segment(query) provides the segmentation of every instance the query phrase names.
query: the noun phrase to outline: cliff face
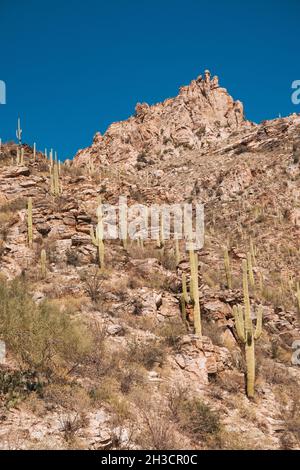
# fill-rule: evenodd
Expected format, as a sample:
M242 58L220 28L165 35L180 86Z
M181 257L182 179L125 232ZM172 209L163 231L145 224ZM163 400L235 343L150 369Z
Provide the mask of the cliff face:
M99 132L95 135L93 143L89 148L79 151L75 157L74 161L76 165L83 165L87 163L87 158L91 158L96 162L104 164L122 162L125 166L129 166L144 158L158 160L167 156L172 157L177 157L186 149L194 150L206 148L211 143L227 137L235 130L254 126L244 119L243 104L239 101L234 101L225 88L219 86L218 77L211 78L209 71L205 71L204 78L200 76L187 86L181 87L179 94L174 98L168 99L161 103L151 106L145 103L137 104L134 116L125 121L115 123L110 126L103 136Z

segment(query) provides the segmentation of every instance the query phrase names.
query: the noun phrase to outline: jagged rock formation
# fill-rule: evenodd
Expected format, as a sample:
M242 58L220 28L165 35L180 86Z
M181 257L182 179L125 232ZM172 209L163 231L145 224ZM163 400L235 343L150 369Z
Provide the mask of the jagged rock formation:
M137 104L134 116L125 121L112 124L103 136L98 132L95 136L92 146L87 149L79 151L73 162L78 165L86 165L88 156L96 163L108 164L121 162L125 167L138 163L143 164L167 158L174 159L187 149L192 150L207 148L211 143L228 136L234 131L244 128L250 128L254 125L244 120L243 104L239 101L234 101L224 88L220 87L216 76L211 79L209 71L205 71L204 78L200 76L188 85L181 88L178 96L150 107L147 103Z

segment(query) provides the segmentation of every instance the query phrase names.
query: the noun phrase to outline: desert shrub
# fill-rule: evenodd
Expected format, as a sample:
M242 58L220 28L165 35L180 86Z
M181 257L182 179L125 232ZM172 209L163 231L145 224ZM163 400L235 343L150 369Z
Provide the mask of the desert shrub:
M63 433L65 441L69 443L73 442L77 433L82 429L87 426L88 422L86 415L83 413L69 413L65 415L61 415L60 419L61 425L61 429L60 429Z
M137 363L143 365L147 369L151 369L156 363L161 364L164 362L165 356L165 350L160 340L155 339L151 339L145 342L140 342L136 340L129 343L127 351L127 356L129 363Z
M0 212L3 213L8 213L12 212L14 213L18 211L26 208L26 204L27 202L26 198L20 197L17 198L7 202L0 206Z
M84 168L80 167L64 165L61 166L61 171L62 175L64 175L69 176L74 178L79 177L84 175Z
M170 271L175 271L177 265L175 252L172 250L173 251L167 250L162 251L164 252L159 252L158 258L164 268Z
M289 383L293 381L286 367L277 364L273 361L269 359L262 359L258 365L257 370L257 375L265 380L267 383L275 385L284 385Z
M283 448L287 449L292 448L298 448L300 443L300 406L299 389L298 384L293 384L295 385L289 386L286 390L288 397L286 405L282 407L281 416L282 420L284 423L284 432L281 438L281 443Z
M66 250L66 260L68 265L75 266L79 266L80 262L79 255L77 251L75 250L70 249Z
M59 407L65 410L80 413L85 410L89 409L91 402L90 397L87 391L80 385L74 382L68 383L65 381L59 381L61 382L47 384L43 389L42 393L42 397L47 406L54 405L55 407Z
M16 405L16 404L24 399L32 392L36 392L40 393L42 391L43 385L38 376L34 373L29 371L25 371L5 370L0 369L0 396L4 401L5 406L9 408Z
M160 416L156 413L149 413L143 412L143 422L144 424L143 429L137 439L138 444L144 449L151 450L175 450L180 448L180 443L177 437L172 423L169 422L164 416Z
M182 407L180 411L180 420L182 428L190 434L195 438L201 440L205 440L208 435L216 434L220 431L221 427L220 419L217 413L211 409L211 407L199 399L188 399L183 402Z
M103 274L99 273L99 269L95 269L92 273L88 272L86 272L82 274L82 279L84 282L85 291L92 301L96 303L100 300L101 296L103 293L103 285L105 278Z
M63 370L67 370L72 368L83 360L91 347L91 338L87 328L81 322L73 320L68 316L62 314L53 304L46 302L36 305L28 293L28 286L20 280L16 280L9 284L0 280L0 325L1 337L6 343L8 348L23 367L49 374Z
M224 345L222 339L221 335L222 331L215 321L210 321L204 317L202 321L202 323L203 335L209 337L214 345L222 346Z
M178 342L181 336L185 334L186 333L186 329L183 323L178 319L174 319L166 322L161 326L160 326L156 329L157 333L158 334L162 337L168 347L169 346L175 349L178 345Z
M144 381L144 377L143 373L139 368L135 367L129 367L125 369L121 368L119 372L118 381L119 379L120 389L121 393L126 395L127 394L131 391L134 386L140 386L142 385Z
M244 385L245 387L243 374L239 373L235 371L224 371L224 372L218 375L216 379L216 385L219 385L223 390L236 394L240 392L244 392Z

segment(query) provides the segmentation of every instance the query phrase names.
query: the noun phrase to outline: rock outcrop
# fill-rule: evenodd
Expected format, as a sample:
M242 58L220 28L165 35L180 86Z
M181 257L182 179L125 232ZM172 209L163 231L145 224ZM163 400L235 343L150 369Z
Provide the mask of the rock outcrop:
M155 160L170 158L175 159L182 151L205 148L212 142L229 135L234 131L243 127L250 127L254 125L244 120L243 104L239 101L234 101L225 88L219 86L218 76L211 79L210 71L205 71L204 77L200 76L188 85L181 87L179 94L174 98L168 99L161 103L151 106L145 103L137 104L134 116L125 121L114 123L110 126L103 136L99 132L95 136L92 146L77 153L74 160L75 165L87 165L87 159L91 159L96 163L108 164L122 162L126 167L137 163L143 165Z

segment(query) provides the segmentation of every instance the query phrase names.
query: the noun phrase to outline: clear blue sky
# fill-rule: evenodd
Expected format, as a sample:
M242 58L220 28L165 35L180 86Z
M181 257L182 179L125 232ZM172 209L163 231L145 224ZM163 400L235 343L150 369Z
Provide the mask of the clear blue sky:
M154 103L177 94L179 86L187 84L207 68L220 77L220 82L235 98L243 101L247 117L255 122L300 111L300 105L296 106L291 103L291 82L300 78L300 0L211 0L161 0L97 0L0 0L0 79L7 83L7 105L0 105L0 136L3 140L14 139L17 116L21 115L24 141L30 143L36 141L39 149L55 147L62 158L72 157L78 149L89 145L96 130L104 131L111 122L127 118L133 113L136 101Z

